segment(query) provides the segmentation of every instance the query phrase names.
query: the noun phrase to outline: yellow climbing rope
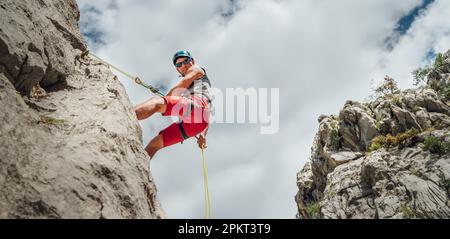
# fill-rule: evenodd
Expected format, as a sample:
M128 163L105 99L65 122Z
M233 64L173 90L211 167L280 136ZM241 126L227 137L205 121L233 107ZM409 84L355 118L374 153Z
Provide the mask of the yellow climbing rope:
M135 77L131 75L117 67L109 63L97 56L92 53L88 53L103 63L114 69L118 71L132 80L133 80L138 84L148 89L155 94L161 97L165 96L156 88L150 85L143 82L139 77Z
M210 219L212 218L211 213L211 207L209 190L208 183L208 179L206 167L206 161L204 155L204 149L202 148L201 150L203 162L203 169L204 183L205 201L205 219Z

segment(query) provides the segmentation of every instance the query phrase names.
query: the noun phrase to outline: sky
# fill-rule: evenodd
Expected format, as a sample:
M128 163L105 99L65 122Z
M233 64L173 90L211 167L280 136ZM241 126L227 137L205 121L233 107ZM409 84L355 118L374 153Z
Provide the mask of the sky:
M161 89L165 92L180 79L170 59L177 50L189 50L198 64L206 68L213 87L223 90L227 88L279 88L279 131L273 134L261 134L259 123L211 123L207 138L208 147L205 152L207 163L213 218L295 218L297 211L294 197L297 192L296 174L309 159L314 136L318 129L317 118L322 114L338 114L346 100L365 101L385 75L393 76L401 89L413 88L412 71L431 62L436 54L450 49L450 23L448 19L450 0L405 0L401 1L381 0L215 0L154 1L134 0L77 0L81 11L80 27L92 52ZM168 218L204 218L204 197L201 153L194 140L190 139L181 144L162 149L151 162L151 171L157 186L159 199ZM176 120L156 114L140 123L143 129L144 145L161 130ZM153 97L148 91L117 73L134 105Z

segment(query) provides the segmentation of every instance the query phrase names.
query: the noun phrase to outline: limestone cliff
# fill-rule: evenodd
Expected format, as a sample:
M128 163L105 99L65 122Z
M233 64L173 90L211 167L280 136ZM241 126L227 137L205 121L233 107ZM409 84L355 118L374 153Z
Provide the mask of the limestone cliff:
M417 88L401 91L392 87L394 83L388 78L385 93L372 102L362 103L348 100L337 116L319 116L319 129L314 139L310 160L297 175L297 183L299 190L296 196L299 218L450 218L450 51L437 58L434 65L419 73L426 76L426 85Z
M87 48L78 28L79 12L75 0L45 0L31 1L1 0L0 8L0 118L2 122L0 126L0 218L158 218L165 217L156 196L156 189L149 171L149 159L142 145L141 130L123 86L106 66L84 54Z

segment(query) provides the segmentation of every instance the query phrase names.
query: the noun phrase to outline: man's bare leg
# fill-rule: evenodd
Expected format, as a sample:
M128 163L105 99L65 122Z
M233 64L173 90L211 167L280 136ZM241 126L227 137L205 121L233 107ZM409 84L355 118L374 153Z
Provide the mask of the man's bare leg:
M145 148L147 152L151 159L152 159L155 153L159 150L164 147L163 142L163 140L162 135L158 135L152 139Z
M152 115L157 112L164 113L166 110L166 106L165 102L163 98L155 97L136 106L135 105L134 110L135 112L138 120L146 119Z

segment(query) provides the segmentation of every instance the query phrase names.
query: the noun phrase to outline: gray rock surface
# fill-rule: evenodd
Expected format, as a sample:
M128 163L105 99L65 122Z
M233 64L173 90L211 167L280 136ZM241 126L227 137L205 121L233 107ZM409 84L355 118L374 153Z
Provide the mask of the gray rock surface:
M63 81L68 76L74 72L74 63L75 55L82 51L86 50L85 42L81 36L78 27L78 23L80 15L78 8L74 0L65 1L61 0L54 1L50 0L30 1L18 0L2 0L0 4L0 71L11 81L18 91L24 94L29 95L33 86L39 83L43 87L48 87L58 82Z
M310 161L297 173L297 183L299 190L295 197L298 208L297 218L450 218L450 102L441 91L435 89L437 84L442 89L448 89L450 80L450 51L444 54L447 65L441 69L439 75L432 72L427 76L427 85L414 89L410 89L388 96L382 96L371 102L365 103L347 101L338 116L320 115L319 120L319 128L312 145ZM382 138L387 142L380 147L370 147Z
M21 1L3 0L0 4L0 116L2 123L0 127L0 218L165 218L156 195L157 190L149 170L149 159L142 145L142 133L128 97L122 85L106 66L81 53L87 48L78 28L79 10L74 0L57 0Z
M322 218L450 218L450 211L448 193L448 186L443 185L450 176L450 160L446 157L440 157L416 148L404 148L406 149L388 151L381 149L368 156L338 167L331 173L327 175L327 185L323 193L324 197L320 202Z

